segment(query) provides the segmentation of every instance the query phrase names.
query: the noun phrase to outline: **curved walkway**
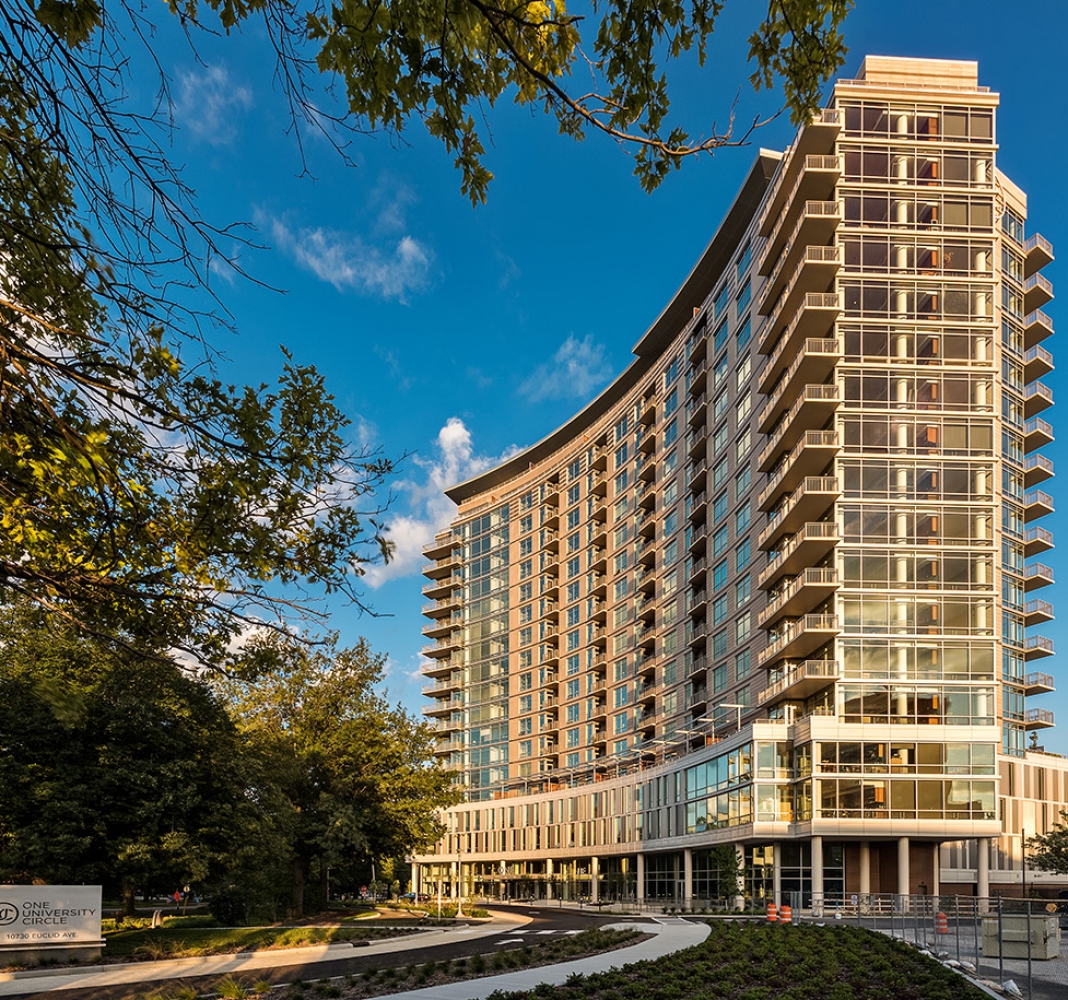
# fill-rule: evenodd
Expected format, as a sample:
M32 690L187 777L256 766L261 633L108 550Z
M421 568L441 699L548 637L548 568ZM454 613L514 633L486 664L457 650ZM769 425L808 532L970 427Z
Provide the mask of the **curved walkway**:
M356 948L348 943L161 961L37 970L0 974L0 997L110 986L121 986L205 976L237 975L294 965L347 960L351 958L424 949L431 946L500 935L510 927L519 930L531 921L528 915L497 913L492 921L483 924L430 930ZM656 936L634 946L559 965L548 966L390 995L397 1000L432 998L436 1000L466 1000L483 997L497 989L528 989L541 982L561 983L574 973L598 972L629 963L661 957L703 941L710 931L706 924L693 924L678 918L660 918L653 923L624 921L601 926L638 929Z
M653 937L636 945L571 962L534 968L496 976L486 977L389 995L388 1000L482 1000L495 990L514 991L529 991L539 984L561 985L572 975L598 973L636 962L656 959L703 942L710 932L708 923L695 924L680 918L656 918L652 924L625 922L604 925L602 929L636 929L644 933L654 932Z

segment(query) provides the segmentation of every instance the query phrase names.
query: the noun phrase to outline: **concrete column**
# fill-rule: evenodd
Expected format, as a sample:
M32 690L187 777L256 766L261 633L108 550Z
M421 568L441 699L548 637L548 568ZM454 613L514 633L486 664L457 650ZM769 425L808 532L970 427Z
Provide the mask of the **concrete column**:
M422 891L422 878L421 865L416 862L412 862L412 876L411 880L412 884L412 891L418 894Z
M546 883L545 881L546 889L545 899L549 900L553 899L553 885L552 881L553 871L553 863L552 859L546 859Z
M591 860L591 902L595 903L599 902L599 858L595 856Z
M813 835L810 843L811 855L811 866L813 905L814 909L822 903L824 892L823 847L823 836Z
M780 906L782 901L781 868L781 853L779 843L773 846L773 895L775 904Z
M909 838L905 837L898 838L898 863L897 892L901 895L908 895L910 884L909 855Z
M932 879L932 895L936 897L940 895L941 844L935 844L933 848L933 861L932 868L933 872Z
M636 899L639 906L643 905L645 900L645 858L643 853L638 853L636 860Z
M693 898L693 853L691 848L685 848L683 852L683 901L685 908L690 908Z
M870 894L871 888L870 845L868 841L862 841L859 845L859 894Z
M989 872L990 844L990 838L977 838L977 893L979 897L984 898L989 897L990 893Z
M458 896L458 889L459 881L462 876L459 862L451 862L450 865L452 877L451 878L451 898L455 900Z

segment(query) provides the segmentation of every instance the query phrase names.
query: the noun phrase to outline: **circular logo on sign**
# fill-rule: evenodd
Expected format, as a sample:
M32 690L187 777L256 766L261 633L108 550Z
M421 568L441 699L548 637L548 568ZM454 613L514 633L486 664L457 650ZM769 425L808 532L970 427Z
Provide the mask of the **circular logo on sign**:
M18 909L15 905L5 901L0 900L0 926L5 926L14 922L18 917Z

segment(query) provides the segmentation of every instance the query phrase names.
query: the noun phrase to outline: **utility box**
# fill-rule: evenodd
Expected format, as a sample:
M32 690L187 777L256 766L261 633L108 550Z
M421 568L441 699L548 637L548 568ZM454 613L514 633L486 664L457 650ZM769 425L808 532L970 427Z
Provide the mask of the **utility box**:
M1007 913L989 915L983 918L982 938L983 942L983 957L990 958L1028 959L1028 940L1030 936L1030 957L1036 961L1059 958L1061 933L1058 915L1040 912L1031 914L1021 913ZM1001 925L999 938L999 920Z

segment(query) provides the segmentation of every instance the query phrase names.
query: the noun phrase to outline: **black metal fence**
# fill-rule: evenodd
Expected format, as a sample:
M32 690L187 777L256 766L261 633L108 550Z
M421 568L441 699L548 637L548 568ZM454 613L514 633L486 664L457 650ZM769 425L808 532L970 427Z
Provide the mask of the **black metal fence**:
M811 905L803 908L800 893L792 893L788 902L792 921L825 923L843 921L889 935L929 952L935 958L978 979L997 984L1010 996L1023 996L1029 1000L1068 995L1068 976L1062 956L1059 904L1043 900L1018 898L879 894L848 894L842 897L812 898Z

